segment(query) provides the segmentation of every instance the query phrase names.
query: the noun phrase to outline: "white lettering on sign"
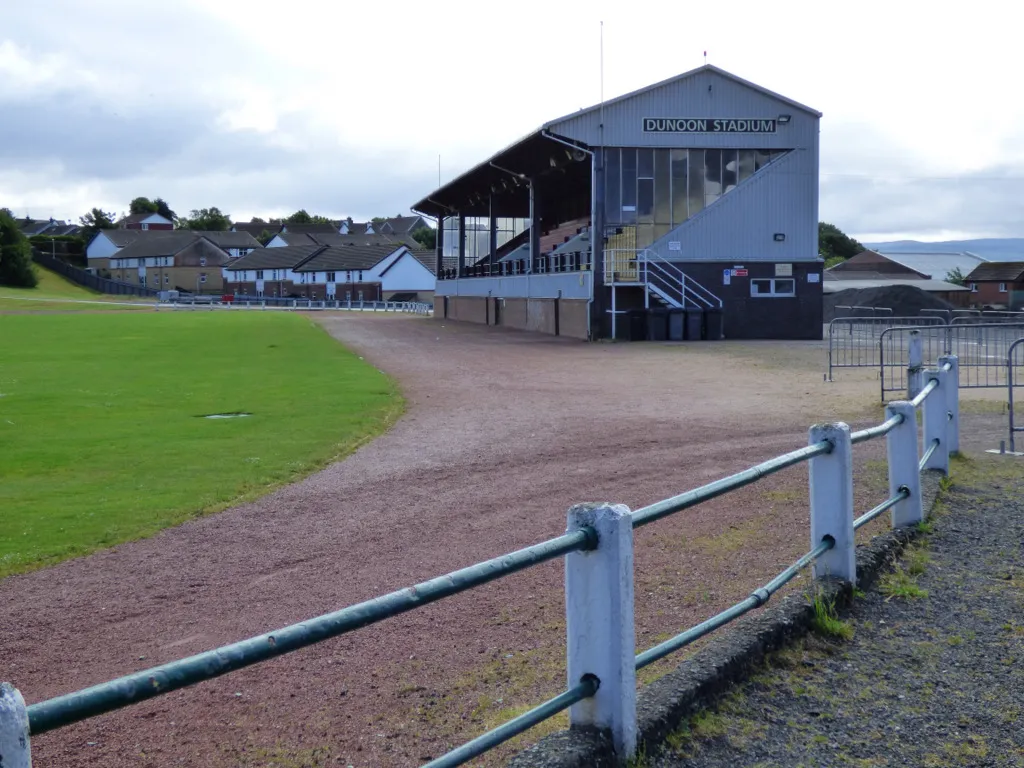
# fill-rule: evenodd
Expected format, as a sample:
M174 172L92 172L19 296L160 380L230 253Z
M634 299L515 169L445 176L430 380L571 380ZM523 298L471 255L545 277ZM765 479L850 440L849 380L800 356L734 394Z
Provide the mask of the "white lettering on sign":
M646 117L641 119L643 132L688 133L776 133L776 119L746 118L736 119L714 118L662 118Z

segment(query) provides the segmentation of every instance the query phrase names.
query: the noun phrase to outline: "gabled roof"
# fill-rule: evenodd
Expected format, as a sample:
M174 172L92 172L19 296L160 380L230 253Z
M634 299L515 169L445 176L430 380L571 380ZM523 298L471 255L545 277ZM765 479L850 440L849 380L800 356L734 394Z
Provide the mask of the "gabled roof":
M387 245L375 246L348 246L326 247L317 252L304 262L296 267L293 271L302 272L348 270L369 270L399 250L407 250L405 246Z
M169 224L173 223L170 220L156 212L143 212L145 213L131 214L122 218L117 224L120 228L129 224L141 223L154 216Z
M322 250L325 246L309 243L310 244L272 248L264 248L255 250L233 262L224 269L231 271L269 269L292 269L314 254Z
M134 230L116 229L101 229L96 234L93 239L102 236L106 237L112 244L119 248L126 246L141 237L159 233L165 235L171 234L171 232L165 231Z
M260 248L264 247L249 232L214 231L208 231L190 230L196 235L205 237L220 248ZM169 234L166 232L154 231L154 234Z
M389 227L395 234L405 234L409 233L418 225L427 226L422 217L418 216L403 216L387 218L375 229L379 231L385 227Z
M259 237L265 231L273 234L279 232L283 225L279 223L261 223L243 222L245 223L235 222L232 228L238 232L247 232L254 237Z
M1004 282L1016 282L1024 280L1024 262L989 262L981 264L968 274L966 279L971 282L993 281Z
M117 253L116 258L146 258L164 256L172 256L205 238L194 232L187 230L165 231L161 237L142 237L137 239L125 246ZM212 247L220 249L211 242ZM229 258L228 254L224 253L225 258Z
M306 236L314 241L323 245L338 246L369 245L405 245L409 247L420 247L418 243L411 237L399 234L361 234L315 233Z
M987 260L972 253L912 252L898 253L882 251L875 251L890 261L895 262L926 276L938 280L944 280L949 273L957 268L964 276Z
M382 277L407 255L416 261L425 268L432 274L436 274L434 269L435 263L430 259L436 259L436 253L431 251L420 251L416 252L406 249L404 253L390 263L379 275Z
M339 223L339 231L341 227L347 227L349 234L365 234L368 228L372 228L372 222L354 222L350 223L346 220Z
M65 222L52 219L33 219L26 217L21 219L16 220L21 231L27 236L41 234L45 231L55 226L64 226Z
M313 244L317 244L316 240L311 235L304 233L296 233L279 231L275 234L273 239L279 239L284 242L287 246L296 246Z
M710 64L706 64L699 67L597 104L560 117L545 123L541 129L548 129L558 123L609 107L637 96L684 80L705 72L711 72L808 113L818 118L822 117L822 113L812 108L733 74Z
M338 229L331 223L309 223L307 224L285 224L282 230L289 234L337 233Z

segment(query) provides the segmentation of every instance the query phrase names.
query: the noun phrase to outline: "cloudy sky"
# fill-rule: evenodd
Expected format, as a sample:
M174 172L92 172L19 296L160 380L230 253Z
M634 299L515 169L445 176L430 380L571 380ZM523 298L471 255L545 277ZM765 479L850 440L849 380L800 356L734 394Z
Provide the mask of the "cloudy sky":
M120 214L134 195L163 196L177 212L216 205L238 220L286 214L298 209L355 219L402 212L437 185L439 156L445 181L549 119L599 101L599 19L604 21L605 96L613 96L699 66L707 49L710 62L822 111L821 215L863 240L1024 236L1024 99L1017 98L1020 46L1016 25L996 22L1006 6L987 0L948 6L912 0L839 4L816 2L574 2L521 0L514 4L239 0L171 0L159 4L120 0L37 0L5 3L0 35L0 202L21 215L75 219L94 205Z

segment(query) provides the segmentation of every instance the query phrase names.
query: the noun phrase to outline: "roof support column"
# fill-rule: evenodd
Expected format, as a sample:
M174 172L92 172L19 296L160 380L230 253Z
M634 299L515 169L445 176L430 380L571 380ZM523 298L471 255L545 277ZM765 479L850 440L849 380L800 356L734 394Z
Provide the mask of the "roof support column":
M444 219L443 215L439 215L437 221L435 257L435 274L439 280L441 278L443 262L444 242Z
M460 212L458 218L458 234L459 238L458 247L458 277L464 276L466 262L466 228L465 215Z
M489 263L493 265L495 261L497 246L497 218L494 213L493 193L489 198Z
M529 245L529 262L527 272L529 273L533 272L534 264L540 255L540 238L541 202L539 190L537 189L536 180L532 177L529 181L530 224Z
M590 336L592 340L603 337L607 316L607 293L604 283L604 256L605 204L604 163L604 149L599 147L594 149L592 156L591 223L590 235L592 286L592 298L590 320Z

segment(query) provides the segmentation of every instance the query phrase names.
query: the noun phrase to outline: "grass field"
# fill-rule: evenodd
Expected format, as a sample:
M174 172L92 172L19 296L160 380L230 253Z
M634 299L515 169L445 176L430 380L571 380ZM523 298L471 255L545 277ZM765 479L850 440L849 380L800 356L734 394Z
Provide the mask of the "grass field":
M0 286L0 312L66 312L135 310L152 308L152 302L140 303L136 306L131 306L127 302L145 302L141 297L131 296L113 296L94 292L68 280L56 273L34 264L39 281L38 285L31 289ZM79 302L106 302L101 304Z
M305 317L281 313L171 313L86 314L68 315L12 315L0 319L0 577L143 536L296 479L346 453L385 429L401 411L402 402L391 380L344 349ZM205 414L251 412L246 418L206 419Z

